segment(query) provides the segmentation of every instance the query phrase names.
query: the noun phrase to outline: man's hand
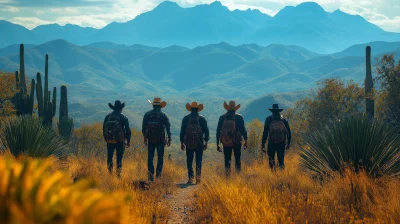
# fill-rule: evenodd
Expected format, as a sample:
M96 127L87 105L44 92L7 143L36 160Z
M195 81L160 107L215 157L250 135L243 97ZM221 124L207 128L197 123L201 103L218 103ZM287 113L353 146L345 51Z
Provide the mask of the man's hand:
M205 142L204 149L204 151L207 150L208 144L209 143Z
M184 151L185 151L186 146L185 145L182 141L181 144L181 150Z
M262 151L265 153L267 153L265 145L262 145Z
M243 149L246 150L248 145L247 140L246 140L244 144Z
M129 148L130 147L130 143L127 143L126 146L126 148Z
M220 146L221 145L217 145L217 150L218 152L222 152L222 150Z
M148 145L148 141L147 138L144 138L144 144L147 148Z
M287 145L286 148L286 150L289 150L290 149L290 145Z
M171 139L169 138L167 142L167 147L170 147L171 145Z

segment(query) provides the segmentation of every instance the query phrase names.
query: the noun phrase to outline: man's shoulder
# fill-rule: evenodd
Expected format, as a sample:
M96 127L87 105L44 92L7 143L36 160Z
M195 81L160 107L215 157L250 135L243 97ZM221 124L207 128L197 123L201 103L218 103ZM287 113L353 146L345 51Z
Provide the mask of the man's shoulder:
M124 118L124 119L128 119L128 118L125 114L121 113L120 112L120 116Z
M238 118L243 119L243 115L242 115L238 113L236 113L235 116L236 120Z

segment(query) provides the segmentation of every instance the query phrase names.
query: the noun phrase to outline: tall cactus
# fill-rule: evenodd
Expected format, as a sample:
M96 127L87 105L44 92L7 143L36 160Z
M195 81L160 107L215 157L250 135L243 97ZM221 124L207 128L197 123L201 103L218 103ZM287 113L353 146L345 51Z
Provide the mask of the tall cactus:
M60 135L66 138L67 139L69 139L72 133L74 126L73 119L68 117L68 106L67 91L67 87L64 85L62 85L60 91L60 97L59 116L59 122L58 126Z
M37 94L38 108L39 116L43 119L44 123L44 124L51 125L52 123L53 118L55 115L56 106L52 106L56 104L56 95L55 97L56 92L56 88L54 86L53 101L51 101L51 91L49 91L43 90L42 84L41 75L40 73L37 73L37 80L38 80L36 85L37 90Z
M368 46L366 48L366 68L365 87L365 105L366 113L369 117L373 118L374 116L374 101L373 82L372 75L371 56L371 48L372 47Z
M22 87L21 86L20 79L18 71L16 71L15 74L16 84L16 88L20 91L16 94L14 102L15 102L15 107L17 111L17 115L32 115L33 111L34 103L35 80L33 78L31 84L30 94L27 94L27 91Z
M44 106L43 91L42 84L41 75L38 71L36 79L37 80L36 87L37 98L38 106L38 111L39 117L43 118L44 116Z
M49 91L48 78L48 54L46 54L45 59L45 80L44 89L44 93L47 93ZM50 101L50 100L47 94L44 97L44 102L46 102Z
M19 70L20 78L20 88L24 88L23 89L25 93L27 92L26 77L25 71L24 54L24 46L22 43L20 46L20 72Z

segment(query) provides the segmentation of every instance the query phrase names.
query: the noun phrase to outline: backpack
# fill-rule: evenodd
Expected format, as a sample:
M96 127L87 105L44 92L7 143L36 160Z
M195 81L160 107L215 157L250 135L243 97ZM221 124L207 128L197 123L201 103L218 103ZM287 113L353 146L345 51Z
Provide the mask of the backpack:
M107 143L114 144L122 142L124 142L124 133L122 125L121 126L120 116L112 114L112 116L111 114L104 125L103 134L103 135Z
M239 144L241 139L240 138L239 134L236 128L236 122L234 116L233 119L227 119L227 115L225 115L225 118L221 128L221 132L220 141L222 143L224 147L232 147L237 144Z
M281 119L278 120L274 119L273 119L270 124L269 131L269 141L273 142L274 143L281 143L286 141L287 135L288 133L285 125Z
M150 115L149 120L147 124L146 133L146 137L150 143L159 143L162 139L164 135L164 126L162 120L161 113L159 112L152 112Z
M199 116L194 117L196 118L189 117L188 125L187 126L186 130L185 141L187 148L192 149L197 149L204 145L203 140L203 133L201 127L199 123Z

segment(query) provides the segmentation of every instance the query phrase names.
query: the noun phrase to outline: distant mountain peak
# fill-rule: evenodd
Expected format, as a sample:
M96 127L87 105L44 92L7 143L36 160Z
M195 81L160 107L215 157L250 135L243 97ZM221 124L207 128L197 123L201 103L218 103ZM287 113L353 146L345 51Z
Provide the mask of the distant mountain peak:
M160 3L155 9L168 9L166 10L170 9L181 8L176 2L170 1L164 1Z
M314 2L304 2L296 6L296 8L301 9L305 9L319 11L325 11L318 3Z
M278 13L275 17L276 18L284 18L284 19L289 21L292 19L306 19L313 20L321 18L327 15L328 13L318 4L314 2L304 2L296 6L287 6L280 11Z

